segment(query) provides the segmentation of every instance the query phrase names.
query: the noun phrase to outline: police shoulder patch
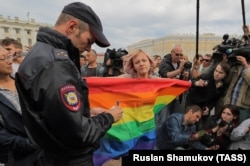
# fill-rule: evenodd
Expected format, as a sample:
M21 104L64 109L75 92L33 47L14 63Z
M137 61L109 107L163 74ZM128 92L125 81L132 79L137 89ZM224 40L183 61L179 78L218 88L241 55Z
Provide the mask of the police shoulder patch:
M75 86L71 85L66 85L60 88L60 95L64 105L71 111L75 112L79 111L81 105L81 101L80 103L79 98L77 94L77 90L76 90Z

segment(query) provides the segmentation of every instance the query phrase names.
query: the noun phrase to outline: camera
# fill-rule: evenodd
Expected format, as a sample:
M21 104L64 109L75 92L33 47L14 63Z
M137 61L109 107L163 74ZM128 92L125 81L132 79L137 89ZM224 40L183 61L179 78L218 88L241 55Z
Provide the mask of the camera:
M250 59L250 45L243 42L242 40L234 38L229 39L229 35L228 34L224 34L223 37L223 41L221 44L217 45L212 49L216 51L213 54L212 58L215 62L219 62L223 60L223 56L226 55L228 59L228 63L232 66L236 65L240 65L239 61L236 58L237 55L241 55L245 57L248 62Z
M185 62L184 67L184 69L189 70L192 68L192 63L188 61L189 62Z
M228 56L228 60L231 65L239 65L241 64L236 58L237 55L241 55L241 56L245 57L247 62L250 60L250 47L238 47L240 48L236 48L232 49L232 51L230 55Z
M212 146L217 144L216 137L216 133L208 133L206 132L202 134L200 140L201 143L208 147ZM228 125L227 130L226 128L226 132L231 133L233 129L234 128L233 123L224 121L222 118L218 118L215 122L216 125L220 127L224 127L224 126Z
M107 49L104 55L104 63L105 71L107 72L110 67L112 68L113 72L112 76L117 76L121 74L123 74L119 71L123 68L123 62L122 58L123 56L128 54L128 51L124 49L120 48L118 50L114 49ZM111 62L108 66L107 63L108 59L112 60L111 61Z
M114 68L119 68L123 67L123 63L122 56L123 56L127 54L128 54L127 50L119 48L118 50L114 49L107 49L106 53L105 51L105 56L104 61L106 60L107 62L107 59L111 59L111 63L110 65Z
M217 144L216 137L213 133L207 133L203 134L204 135L200 138L200 142L204 145L208 147L212 146Z
M216 121L216 125L220 126L218 127L223 127L227 125L228 125L227 130L226 128L226 132L231 133L234 127L232 123L231 122L227 122L220 118Z

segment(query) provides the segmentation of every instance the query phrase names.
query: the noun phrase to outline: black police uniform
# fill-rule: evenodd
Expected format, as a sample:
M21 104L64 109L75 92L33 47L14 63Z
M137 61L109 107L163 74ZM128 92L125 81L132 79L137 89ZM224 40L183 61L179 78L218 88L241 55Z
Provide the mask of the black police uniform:
M99 147L98 141L111 126L114 120L111 114L107 113L103 113L94 117L90 117L87 85L80 75L78 66L79 56L79 51L72 44L69 38L54 30L43 27L39 29L36 43L29 52L20 66L16 76L16 83L19 94L21 106L23 114L24 122L30 135L36 143L42 147L45 153L45 163L53 165L93 165L92 158L93 151Z

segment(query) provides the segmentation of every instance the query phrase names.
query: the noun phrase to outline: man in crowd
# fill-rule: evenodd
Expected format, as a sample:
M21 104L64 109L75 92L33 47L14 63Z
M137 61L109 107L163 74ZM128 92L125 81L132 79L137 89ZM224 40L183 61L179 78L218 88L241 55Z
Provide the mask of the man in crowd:
M51 166L57 165L64 166L93 166L93 159L92 161L93 152L99 147L99 141L114 122L118 121L122 116L123 112L119 106L114 106L109 110L98 108L92 108L90 111L88 96L88 89L86 83L81 77L80 72L79 53L91 50L91 45L94 43L102 47L106 47L110 45L104 34L101 22L99 18L92 9L92 8L85 4L80 2L75 2L69 4L64 7L53 29L46 27L41 27L38 32L37 37L37 41L28 54L20 66L16 76L16 84L19 95L23 118L28 134L44 151L44 160L41 161L42 165Z
M202 115L202 110L199 106L195 105L188 107L185 114L181 113L174 113L168 116L168 117L164 123L159 129L159 132L157 136L157 141L158 139L157 145L157 149L164 150L186 150L190 149L209 150L215 150L219 148L217 146L207 147L202 144L199 140L201 136L199 133L196 133L196 124L200 119Z
M235 105L239 107L240 113L240 122L244 121L246 119L250 118L250 66L250 60L249 53L247 52L245 53L234 55L229 56L228 62L233 61L234 63L230 71L229 79L229 85L224 98L224 104L231 104ZM250 30L249 26L243 26L243 31L250 36Z
M200 70L200 74L204 74L208 73L211 62L212 55L210 54L205 54L202 60L202 64L199 70Z
M159 73L161 77L166 78L179 78L184 68L184 65L186 61L180 58L183 56L183 51L181 46L179 45L174 45L176 46L172 49L170 54L165 55L161 63L160 64L159 69Z
M82 53L80 56L80 67L81 67L87 64L86 58L84 54Z
M87 77L96 76L102 77L104 73L104 68L101 64L97 63L97 54L95 50L93 49L92 48L89 52L87 51L85 52L86 54L87 65L86 65L82 67L81 68L81 74L83 77Z

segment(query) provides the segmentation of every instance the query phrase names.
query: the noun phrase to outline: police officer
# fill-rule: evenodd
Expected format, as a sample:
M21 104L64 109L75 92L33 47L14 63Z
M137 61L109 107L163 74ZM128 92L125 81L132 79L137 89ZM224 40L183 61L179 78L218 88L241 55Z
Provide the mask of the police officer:
M76 165L93 166L92 156L93 152L97 149L99 140L111 126L115 122L121 118L123 113L119 106L114 106L108 111L99 107L90 111L88 97L88 89L85 81L81 78L80 73L79 52L90 51L92 43L95 43L102 47L106 47L110 45L103 33L102 25L100 19L90 7L80 2L76 2L68 4L64 7L53 29L45 27L40 28L37 35L37 41L30 51L21 65L16 76L16 83L19 94L21 107L26 128L29 135L44 151L45 155L41 165L64 165L71 166Z

